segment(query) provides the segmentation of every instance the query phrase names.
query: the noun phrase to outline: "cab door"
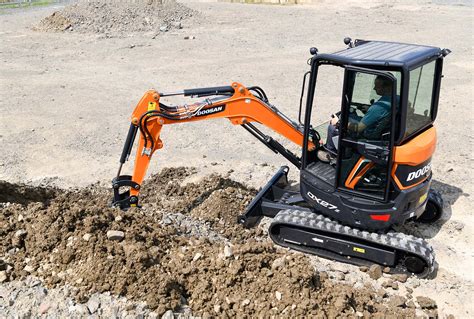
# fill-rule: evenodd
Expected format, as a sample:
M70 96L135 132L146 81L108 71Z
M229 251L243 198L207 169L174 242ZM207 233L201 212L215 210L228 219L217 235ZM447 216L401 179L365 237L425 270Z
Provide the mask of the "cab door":
M345 74L338 146L337 169L337 188L342 191L356 193L360 196L381 200L387 200L390 181L390 171L393 145L395 116L398 100L396 95L397 79L390 73L361 68L346 66Z

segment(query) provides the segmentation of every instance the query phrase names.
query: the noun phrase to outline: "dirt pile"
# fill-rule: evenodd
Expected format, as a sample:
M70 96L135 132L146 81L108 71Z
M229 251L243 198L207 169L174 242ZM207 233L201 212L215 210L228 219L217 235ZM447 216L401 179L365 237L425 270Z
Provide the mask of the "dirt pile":
M67 6L63 10L54 12L53 14L43 19L34 29L44 31L72 31L84 33L96 33L103 34L120 35L137 32L156 31L154 32L165 31L175 28L182 28L182 22L196 14L196 12L182 4L178 3L174 0L165 0L161 1L155 0L113 1L102 0L98 1L90 1L82 0L77 3Z
M84 189L66 191L48 190L43 195L26 202L21 197L9 196L9 202L0 204L0 271L7 281L24 277L30 274L41 277L48 286L60 286L66 283L75 287L72 292L78 302L86 302L91 293L108 291L135 300L144 300L150 308L162 314L169 309L178 310L184 307L190 307L194 315L228 317L247 315L269 316L324 315L332 317L339 315L378 315L415 316L415 309L409 308L405 302L394 302L384 290L376 291L368 286L361 289L331 282L325 273L316 273L305 256L275 247L258 228L249 230L235 226L235 221L255 191L222 176L212 175L196 183L181 185L184 178L194 173L192 169L177 168L165 170L148 180L143 189L143 209L131 209L125 212L109 207L110 191L94 186ZM170 222L166 219L173 214L191 223L208 225L208 233L218 233L216 239L204 232L198 235L188 232L176 218ZM1 183L0 195L15 189L25 189L25 186Z

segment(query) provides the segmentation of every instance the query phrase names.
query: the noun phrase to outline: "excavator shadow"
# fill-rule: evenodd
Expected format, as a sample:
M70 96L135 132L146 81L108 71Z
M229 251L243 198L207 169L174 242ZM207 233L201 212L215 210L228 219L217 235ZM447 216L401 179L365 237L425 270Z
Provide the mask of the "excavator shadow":
M458 187L438 181L439 180L432 180L431 188L439 192L442 196L444 202L443 209L443 214L441 218L435 222L431 224L427 224L419 222L413 222L405 224L406 225L396 227L396 231L402 232L423 238L432 238L436 236L446 222L450 221L452 214L452 205L457 201L460 196L465 195L462 189Z

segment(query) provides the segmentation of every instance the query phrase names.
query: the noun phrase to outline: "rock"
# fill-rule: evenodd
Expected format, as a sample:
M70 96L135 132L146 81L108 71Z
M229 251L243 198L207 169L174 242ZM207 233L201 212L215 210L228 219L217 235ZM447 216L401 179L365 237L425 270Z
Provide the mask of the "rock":
M90 313L90 314L94 314L98 309L100 305L100 303L97 297L93 296L95 297L90 297L87 303L87 307Z
M168 25L164 25L159 28L160 32L167 32L169 28Z
M229 258L233 256L233 250L231 246L227 245L224 248L224 256L225 258Z
M436 309L437 307L437 306L436 302L432 299L428 297L421 296L417 296L416 299L421 308L426 309Z
M360 318L364 317L364 314L362 312L358 311L356 312L356 316Z
M41 315L46 313L51 307L51 305L50 304L46 302L42 302L39 307L38 312Z
M393 283L394 283L393 280L389 279L391 280L388 280L382 283L382 287L386 288L391 287L392 287Z
M407 292L411 294L412 292L413 294L413 289L408 287L406 287Z
M148 315L148 318L151 319L157 319L159 317L158 313L154 312L150 312Z
M246 306L250 304L251 301L248 299L244 299L241 304L242 306Z
M406 298L402 296L394 296L390 298L389 305L391 307L405 307Z
M88 241L91 239L92 235L93 234L87 233L82 236L83 240Z
M198 254L197 252L193 258L193 261L195 261L199 260L202 256L202 254L198 252Z
M161 319L174 319L174 314L172 310L168 310L162 315Z
M7 281L8 279L8 277L6 271L0 271L0 283L3 283Z
M371 278L375 280L380 279L378 278L382 277L382 269L380 265L377 265L375 264L369 267L371 268L368 269L368 273Z
M171 26L173 26L173 27L178 29L182 29L182 23L180 22L171 22Z
M340 272L335 272L333 276L334 279L341 281L345 280L345 276L344 273Z
M413 300L411 300L407 302L406 305L408 308L415 309L416 307L416 306Z
M383 269L383 273L388 273L386 274L390 273L391 270L390 267L384 267Z
M26 265L23 270L24 270L29 273L31 273L35 271L35 268L34 267L30 265Z
M19 214L18 216L18 220L17 218L18 222L20 222L24 220L24 216L21 214Z
M277 300L281 300L282 298L282 294L278 291L276 291L275 294Z
M271 267L273 270L281 268L284 268L287 262L285 257L279 257L281 258L276 258L272 263Z
M123 220L123 217L121 215L117 215L119 216L116 216L114 220L116 221L114 222L119 222Z
M184 39L186 40L190 40L195 39L195 36L185 36Z
M25 284L29 287L35 287L41 284L41 281L37 278L33 276L28 276L25 281Z
M109 240L120 241L124 239L125 235L126 234L122 231L110 230L111 231L107 231L107 237Z
M26 236L27 235L27 231L23 229L19 229L21 230L16 231L14 236L18 238L21 238Z
M392 279L399 282L404 283L407 281L408 277L408 275L406 274L395 274L391 276Z
M219 313L221 312L221 306L219 305L214 305L214 312Z
M367 272L369 268L366 266L361 266L360 265L359 270L363 272Z

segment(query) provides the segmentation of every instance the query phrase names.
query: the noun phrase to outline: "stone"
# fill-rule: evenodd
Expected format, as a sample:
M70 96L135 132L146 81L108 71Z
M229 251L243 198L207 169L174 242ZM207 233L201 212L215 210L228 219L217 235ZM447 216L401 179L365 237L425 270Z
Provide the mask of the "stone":
M366 266L360 266L359 269L361 272L367 272L369 268Z
M182 29L182 23L180 22L171 22L171 24L174 28L181 29Z
M39 314L42 315L46 313L51 307L50 303L44 302L40 304L38 311Z
M407 292L411 294L412 292L413 294L413 289L408 287L406 287Z
M111 230L109 231L107 231L107 237L109 240L120 241L124 239L125 237L125 233L123 231Z
M278 291L276 291L275 294L275 296L277 300L281 300L282 298L282 294Z
M30 265L26 265L23 270L24 270L29 273L31 273L35 271L35 268L34 267Z
M0 271L0 283L3 283L7 281L8 279L8 277L6 271Z
M392 279L399 282L404 283L407 281L408 277L408 275L406 274L395 274L391 276Z
M384 267L383 269L383 273L388 273L386 274L390 273L391 270L390 267Z
M250 304L251 301L249 299L245 299L241 302L242 306L246 306Z
M184 39L186 40L190 40L195 39L195 36L185 36Z
M231 246L227 245L224 248L224 256L225 258L229 258L233 256L233 250Z
M198 252L198 253L195 254L193 258L193 261L195 261L199 260L202 256L202 254Z
M374 264L375 265L371 265L368 271L369 276L373 279L376 280L382 277L382 268L380 265Z
M219 313L221 312L221 306L219 305L214 305L214 312Z
M92 235L93 234L87 233L82 236L83 240L88 241L91 239Z
M345 276L344 273L340 272L335 272L333 276L333 278L340 281L344 281L345 280Z
M432 299L428 297L421 296L417 296L416 299L421 308L426 309L436 309L437 307L437 306L436 302Z
M406 298L402 296L399 296L395 295L397 296L392 296L389 301L389 306L392 307L403 307L405 306Z
M161 319L174 319L174 314L172 310L168 310L162 315Z
M23 229L19 229L21 230L16 231L14 236L18 238L21 238L26 236L27 235L27 231Z
M406 305L408 308L415 309L416 307L416 306L413 300L411 300L407 302Z
M164 25L159 28L160 32L167 32L169 28L168 25Z
M100 306L100 302L96 296L92 296L94 297L90 297L86 305L90 313L90 314L94 314L98 310Z
M281 258L276 258L272 263L271 267L273 270L281 268L284 268L285 264L286 266L286 261L285 257L279 257Z
M116 216L114 220L117 222L119 222L123 220L123 217L121 215L117 215L119 216Z
M389 279L391 280L388 280L382 283L382 287L386 288L391 287L392 287L393 281L394 280Z

